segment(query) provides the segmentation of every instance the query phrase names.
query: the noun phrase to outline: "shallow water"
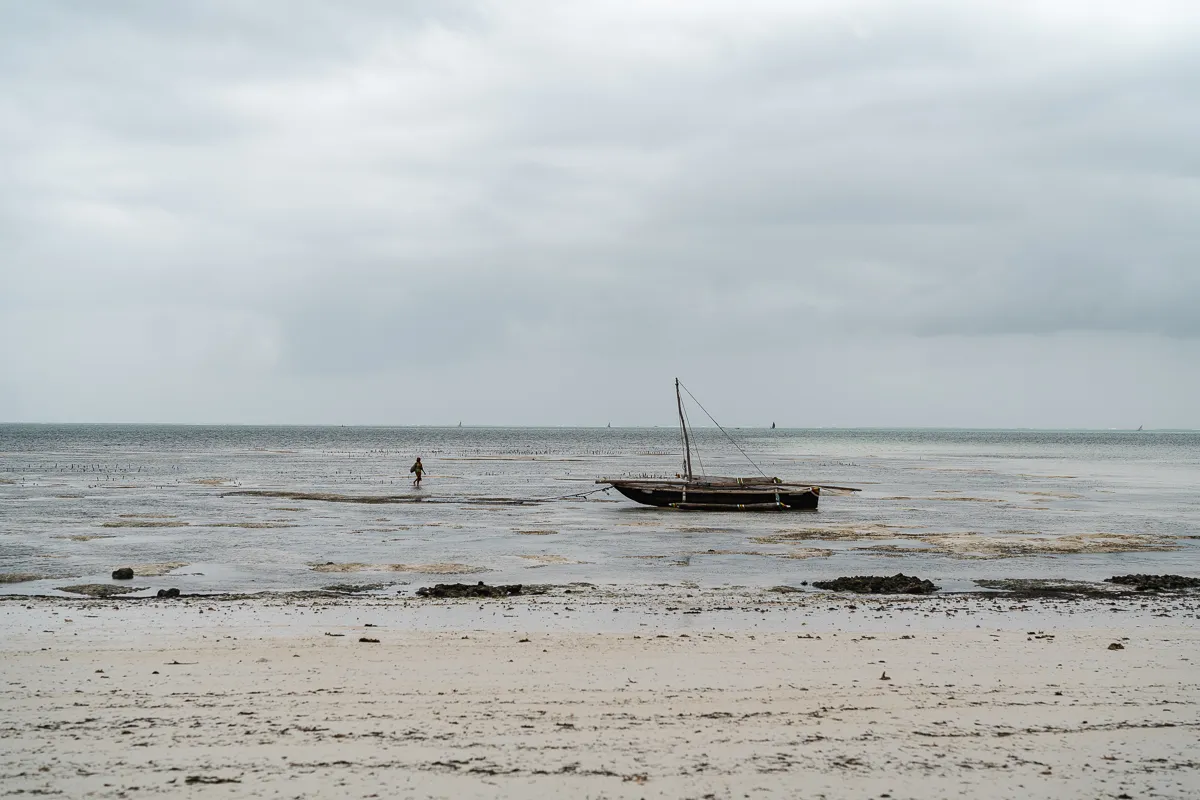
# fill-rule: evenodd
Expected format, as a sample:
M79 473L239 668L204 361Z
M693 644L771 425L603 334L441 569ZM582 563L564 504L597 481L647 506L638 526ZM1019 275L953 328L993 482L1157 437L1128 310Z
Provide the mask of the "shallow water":
M647 583L693 582L702 586L792 584L846 574L907 572L931 578L948 588L970 588L974 578L1017 576L1097 579L1128 572L1200 573L1200 432L1101 432L869 430L740 430L733 433L765 473L793 480L863 487L861 494L824 494L818 513L684 513L638 506L612 493L567 497L596 489L596 476L672 475L680 470L678 433L672 429L602 429L100 426L0 425L0 573L39 576L0 587L9 593L45 593L69 584L103 581L116 566L157 565L169 575L134 579L137 587L177 586L185 592L279 590L342 584L422 585L437 581ZM754 475L756 470L714 429L697 430L702 462L709 474ZM363 504L231 495L244 488L399 497L419 503ZM407 468L419 453L429 470L423 489L411 488Z

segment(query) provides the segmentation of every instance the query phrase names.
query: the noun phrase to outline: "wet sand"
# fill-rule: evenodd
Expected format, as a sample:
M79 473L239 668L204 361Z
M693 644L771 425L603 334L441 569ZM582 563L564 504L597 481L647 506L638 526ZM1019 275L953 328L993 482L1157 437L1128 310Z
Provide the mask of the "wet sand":
M171 601L0 599L0 663L4 716L0 726L0 792L75 797L202 796L225 797L886 797L1193 797L1200 793L1200 632L1197 596L1070 600L962 597L876 598L682 587L581 588L491 602L283 596L250 599L187 598Z

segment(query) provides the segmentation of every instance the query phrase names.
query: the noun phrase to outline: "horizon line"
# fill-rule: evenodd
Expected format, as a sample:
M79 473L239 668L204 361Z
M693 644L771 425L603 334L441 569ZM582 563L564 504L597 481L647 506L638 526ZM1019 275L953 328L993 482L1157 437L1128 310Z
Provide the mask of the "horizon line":
M185 427L206 428L346 428L401 429L524 429L543 430L566 429L591 430L648 430L677 427L677 424L649 424L627 425L595 424L512 424L498 423L476 424L452 423L423 423L405 424L385 423L260 423L248 422L234 423L212 422L61 422L0 421L0 427L35 426ZM1116 432L1200 432L1200 428L1039 427L1035 426L1002 427L986 426L858 425L845 426L833 425L795 427L754 425L724 425L725 429L744 430L817 431L826 430L857 431L961 431ZM716 425L689 425L690 428L718 430Z

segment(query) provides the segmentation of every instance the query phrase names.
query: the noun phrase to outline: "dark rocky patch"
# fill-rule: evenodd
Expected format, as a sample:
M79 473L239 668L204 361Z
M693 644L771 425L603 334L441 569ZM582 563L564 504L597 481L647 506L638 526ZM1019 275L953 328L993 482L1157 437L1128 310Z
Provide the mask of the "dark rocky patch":
M115 580L132 580L134 576L134 570L130 567L124 567L116 569L112 573L112 578Z
M914 576L906 576L902 572L892 576L866 576L840 577L830 581L815 581L811 584L817 588L835 591L845 591L868 594L930 594L940 588L928 580L924 580Z
M366 583L362 584L335 584L322 587L322 591L342 593L343 594L353 594L362 593L379 590L385 588L386 584L380 583Z
M63 587L59 587L59 591L99 598L107 598L145 590L146 587L136 587L120 586L109 584L84 584Z
M0 573L0 584L4 584L26 582L39 580L50 576L31 573Z
M173 587L158 590L157 597L162 598L172 598L179 597L181 593L179 589Z
M1004 591L1010 596L1026 599L1041 598L1055 598L1072 599L1097 597L1110 598L1119 596L1126 593L1120 589L1099 583L1056 579L982 579L974 581L978 586L988 589Z
M523 594L523 586L519 584L490 586L481 581L474 585L460 583L450 584L437 584L432 587L424 587L418 588L416 593L418 597L433 598L500 598Z
M185 778L185 784L191 785L200 784L218 784L241 783L240 778L228 778L213 776L192 775Z
M1133 574L1131 575L1115 576L1105 580L1109 583L1133 587L1136 591L1177 591L1189 589L1200 588L1200 578L1194 578L1176 575L1163 575Z

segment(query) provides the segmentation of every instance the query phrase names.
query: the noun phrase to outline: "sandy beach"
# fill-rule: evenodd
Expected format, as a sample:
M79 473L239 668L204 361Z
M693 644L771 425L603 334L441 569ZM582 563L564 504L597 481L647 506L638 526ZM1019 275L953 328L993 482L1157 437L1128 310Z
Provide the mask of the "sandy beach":
M624 589L589 587L490 601L294 596L117 601L10 598L0 602L4 723L0 724L0 793L81 797L196 796L231 797L883 797L1193 797L1200 793L1200 632L1195 595L1124 599L868 598L668 586Z

